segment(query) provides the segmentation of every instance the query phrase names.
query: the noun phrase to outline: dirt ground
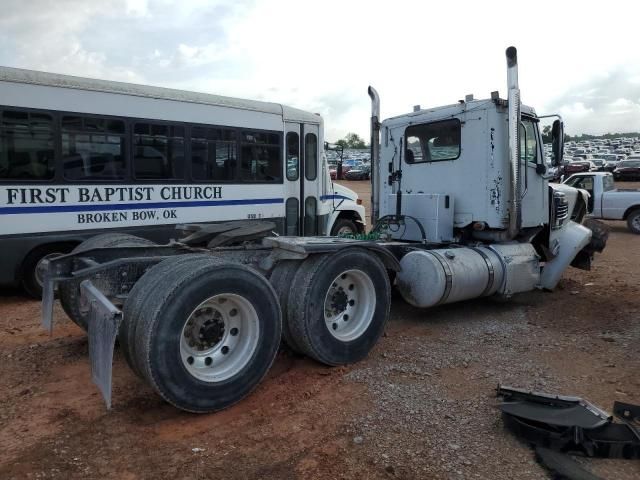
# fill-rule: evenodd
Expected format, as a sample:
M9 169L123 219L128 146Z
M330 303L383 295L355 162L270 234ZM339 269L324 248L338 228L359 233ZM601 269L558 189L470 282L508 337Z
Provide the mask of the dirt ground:
M505 430L496 407L495 388L498 383L584 397L609 411L615 399L640 404L640 237L630 234L623 222L613 222L609 244L590 272L569 269L557 291L524 293L506 304L484 299L419 311L395 297L388 331L366 360L346 368L328 368L282 350L268 377L250 397L224 412L208 415L185 414L164 403L128 369L119 351L115 355L113 408L108 412L90 378L86 336L56 307L54 334L50 337L39 327L40 305L14 290L0 294L0 479L42 478L176 479L348 479L352 478L463 479L548 478L528 447ZM640 478L640 461L610 460L581 461L602 477L619 480ZM367 182L344 182L357 190L368 201Z

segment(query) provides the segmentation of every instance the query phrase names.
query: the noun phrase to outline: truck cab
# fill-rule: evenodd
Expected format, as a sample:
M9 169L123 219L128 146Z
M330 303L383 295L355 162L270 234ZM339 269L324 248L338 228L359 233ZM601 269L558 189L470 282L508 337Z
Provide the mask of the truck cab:
M425 221L427 240L435 242L450 242L464 235L471 237L477 232L506 229L509 219L510 197L510 172L506 100L492 99L462 101L456 104L431 109L417 109L413 113L385 120L382 124L380 175L383 180L380 192L380 215L395 213L398 192L401 192L402 211ZM547 168L537 118L533 108L523 106L519 131L520 147L520 185L522 208L521 228L525 229L539 227L548 223L550 197L546 172ZM401 237L405 240L420 240L420 231L411 223ZM439 220L436 229L432 224L436 216Z
M473 248L482 244L496 248L500 245L517 244L531 249L523 256L542 263L538 287L552 290L559 280L562 272L571 264L578 253L590 244L593 232L581 224L586 212L587 194L569 186L550 184L552 168L562 164L564 135L562 119L557 115L538 116L534 108L521 104L515 48L508 48L507 53L507 99L500 98L499 92L492 92L490 98L478 100L469 95L455 104L425 109L415 106L413 112L378 122L379 98L374 89L369 90L372 102L372 158L377 166L372 188L373 225L380 219L395 226L388 229L389 236L396 241L417 242L428 245L463 245ZM548 117L557 117L552 128L552 160L547 162L538 121Z

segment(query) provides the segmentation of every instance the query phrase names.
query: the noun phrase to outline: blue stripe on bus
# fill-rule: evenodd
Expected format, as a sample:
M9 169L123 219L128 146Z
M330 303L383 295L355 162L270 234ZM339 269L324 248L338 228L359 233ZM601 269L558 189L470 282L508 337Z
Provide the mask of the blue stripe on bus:
M24 214L45 213L80 212L103 211L136 210L143 209L170 208L214 206L249 205L278 204L285 203L283 198L264 198L260 199L219 200L205 201L194 201L180 202L176 201L166 202L142 203L111 204L63 205L32 206L22 207L0 207L0 215Z

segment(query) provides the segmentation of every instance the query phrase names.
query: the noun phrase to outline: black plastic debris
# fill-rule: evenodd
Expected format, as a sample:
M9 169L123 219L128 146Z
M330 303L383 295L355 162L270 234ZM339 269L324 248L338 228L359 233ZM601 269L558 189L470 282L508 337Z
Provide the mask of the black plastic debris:
M636 459L640 457L640 406L615 403L614 410L624 423L614 423L612 416L582 398L547 394L504 386L498 386L497 394L505 400L498 406L502 412L505 425L514 433L534 446L570 454L584 455L590 457Z
M640 438L640 406L616 401L613 408L614 414L617 417L631 428L639 440Z
M574 460L568 455L542 447L537 447L535 451L537 461L553 474L556 480L566 479L575 480L603 480L603 479L587 470Z

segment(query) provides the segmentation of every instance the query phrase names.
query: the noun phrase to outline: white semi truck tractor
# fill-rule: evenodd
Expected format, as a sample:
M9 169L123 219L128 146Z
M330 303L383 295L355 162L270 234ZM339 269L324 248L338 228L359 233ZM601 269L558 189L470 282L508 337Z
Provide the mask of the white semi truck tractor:
M368 88L372 103L371 133L372 157L372 232L353 238L321 237L274 237L268 221L187 229L188 235L165 246L127 235L109 234L91 238L70 254L47 261L43 297L43 325L50 330L55 290L70 318L88 331L92 374L107 403L111 404L112 358L116 341L129 366L170 404L190 412L211 412L230 406L250 393L268 372L282 340L295 351L328 365L342 365L362 360L378 341L389 318L392 288L397 288L405 300L419 308L487 296L506 297L536 289L552 290L570 264L588 269L595 251L603 250L607 232L596 226L588 229L582 222L587 210L587 193L565 185L550 185L537 116L533 109L521 104L518 84L516 48L506 50L508 89L507 100L493 92L488 100L474 100L471 96L453 105L423 109L379 122L380 100L374 88ZM553 124L554 164L562 162L563 126L559 117Z

